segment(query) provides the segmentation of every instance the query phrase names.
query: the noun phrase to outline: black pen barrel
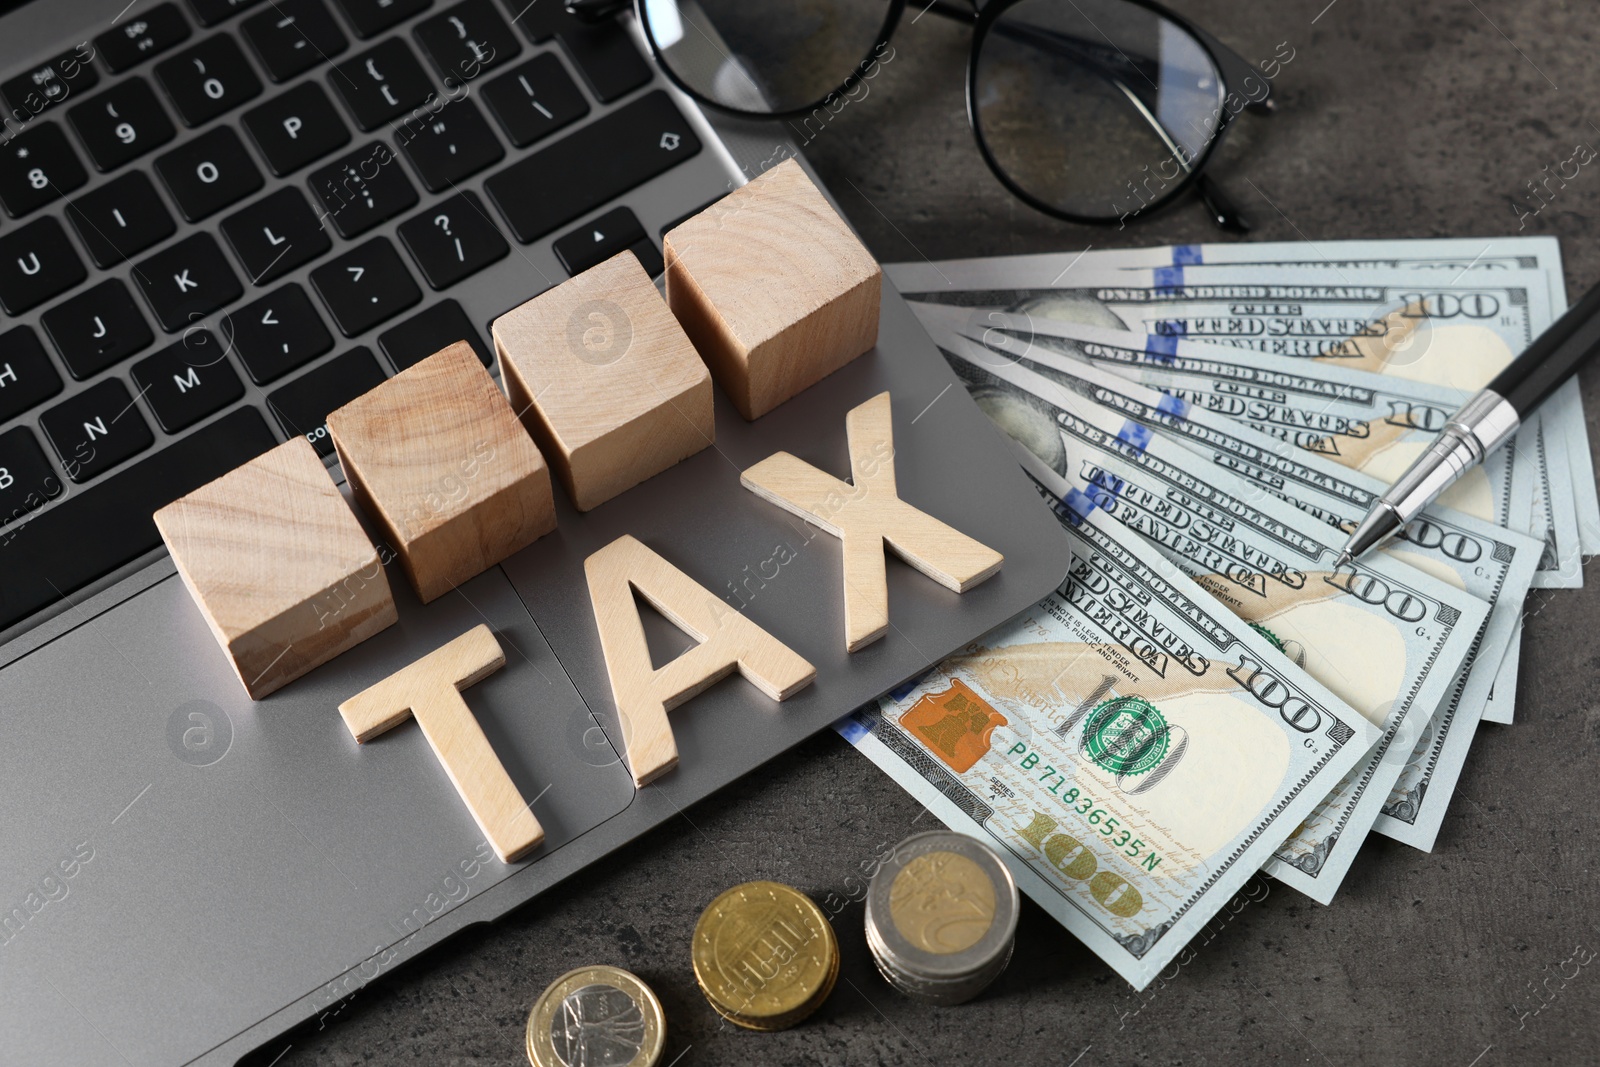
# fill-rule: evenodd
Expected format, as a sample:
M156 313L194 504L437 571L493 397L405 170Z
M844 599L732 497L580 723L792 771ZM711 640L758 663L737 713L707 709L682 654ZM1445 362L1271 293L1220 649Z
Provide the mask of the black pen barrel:
M1510 403L1520 418L1525 419L1578 369L1581 364L1600 349L1600 284L1590 290L1559 319L1535 339L1524 352L1504 368L1487 387Z

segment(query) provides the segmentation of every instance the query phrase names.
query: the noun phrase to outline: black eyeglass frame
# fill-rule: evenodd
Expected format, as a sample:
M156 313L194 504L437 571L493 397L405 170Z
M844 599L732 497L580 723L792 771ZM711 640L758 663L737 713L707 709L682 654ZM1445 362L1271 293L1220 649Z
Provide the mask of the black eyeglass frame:
M1214 221L1224 229L1243 230L1250 226L1222 193L1202 173L1237 114L1225 106L1235 87L1251 76L1262 83L1265 91L1253 104L1263 111L1270 111L1271 84L1238 55L1184 17L1153 0L1119 0L1144 9L1184 30L1201 48L1220 77L1218 124L1200 155L1186 164L1180 163L1186 173L1150 202L1122 215L1082 215L1059 208L1029 192L1012 177L996 158L984 134L978 105L979 60L989 33L1007 11L1026 0L990 0L977 13L973 40L969 54L966 85L966 103L969 122L979 152L992 173L1008 191L1034 209L1058 219L1082 224L1105 225L1118 224L1130 215L1142 215L1166 208L1191 187L1199 191Z
M979 8L977 0L970 0L971 8L946 0L935 0L924 10L971 23L975 30L968 58L965 95L968 118L981 157L996 179L1013 195L1041 213L1070 222L1093 225L1116 225L1131 214L1143 215L1166 208L1190 188L1197 189L1216 223L1224 229L1248 230L1249 224L1214 184L1204 179L1203 171L1238 113L1225 104L1245 82L1253 77L1263 85L1260 97L1245 95L1242 108L1264 114L1272 111L1271 82L1239 55L1185 17L1154 0L1119 0L1149 11L1181 29L1197 42L1220 76L1218 125L1201 154L1187 165L1183 177L1137 211L1117 215L1089 216L1062 210L1027 191L1008 174L993 153L984 134L977 104L978 64L984 42L1000 17L1023 0L990 0ZM834 89L807 105L779 111L753 111L730 106L709 98L684 81L671 67L651 30L646 0L566 0L567 9L588 21L601 21L632 5L656 64L668 81L702 105L720 113L744 119L785 120L806 117L844 97L867 78L884 53L905 12L908 0L889 0L889 8L874 43L852 72Z

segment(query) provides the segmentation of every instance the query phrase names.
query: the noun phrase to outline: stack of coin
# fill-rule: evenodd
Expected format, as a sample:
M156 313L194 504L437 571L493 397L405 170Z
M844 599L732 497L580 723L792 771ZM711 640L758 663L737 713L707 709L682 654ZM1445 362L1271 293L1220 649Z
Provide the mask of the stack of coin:
M556 979L536 1001L528 1019L526 1037L527 1051L532 1067L654 1067L659 1063L665 1043L665 1018L660 1003L651 989L631 973L612 966L598 965L572 970Z
M839 948L833 930L820 909L808 896L789 886L764 880L735 886L718 896L703 912L695 928L692 945L693 968L698 985L714 1009L733 1023L752 1030L775 1031L791 1027L815 1011L831 993L839 973Z
M899 843L891 860L878 869L869 886L865 909L866 937L879 971L895 987L910 996L940 1004L959 1004L977 995L1005 970L1013 949L1019 902L1013 877L995 852L976 838L941 830L918 834Z

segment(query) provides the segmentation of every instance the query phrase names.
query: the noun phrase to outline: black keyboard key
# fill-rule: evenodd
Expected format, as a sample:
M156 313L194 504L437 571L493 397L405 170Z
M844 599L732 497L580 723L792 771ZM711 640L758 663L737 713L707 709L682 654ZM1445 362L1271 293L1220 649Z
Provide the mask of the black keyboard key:
M448 104L432 115L408 123L397 132L396 140L428 189L433 192L441 192L503 158L505 150L471 99L463 98Z
M553 249L569 275L577 275L623 251L631 248L651 277L659 276L664 268L661 255L632 211L626 208L617 208L588 223L554 242Z
M98 83L98 74L90 62L94 51L86 45L79 46L0 84L0 92L18 121L37 115L49 107L63 102L73 95L86 92Z
M94 38L94 45L100 58L113 73L119 73L180 43L191 35L187 20L173 3L163 3L140 13Z
M84 380L112 366L148 346L154 340L148 325L123 281L113 278L103 281L43 314L40 321L73 378Z
M124 383L118 378L108 378L42 413L39 420L40 426L56 453L67 476L76 483L85 482L150 447L154 441L153 434Z
M266 284L321 255L331 248L331 240L302 193L295 188L285 188L224 219L221 230L254 285Z
M503 0L509 14L533 43L538 44L550 39L560 32L583 25L578 19L564 11L564 0Z
M271 9L244 20L239 28L274 82L282 82L325 62L346 49L349 42L321 0L274 0Z
M0 528L42 506L61 492L63 486L31 431L25 427L18 427L0 435ZM0 566L10 561L0 553Z
M360 38L370 38L428 8L433 0L334 0Z
M379 346L398 370L403 370L456 342L467 341L486 367L493 365L493 358L482 338L458 303L449 298L403 321L379 336Z
M122 471L117 477L78 493L21 526L0 535L0 565L7 577L0 585L0 629L10 625L161 545L161 539L151 517L153 512L274 446L276 441L258 411L245 407L228 415Z
M146 175L139 171L133 171L109 183L73 199L67 206L66 213L97 267L111 267L151 247L171 235L175 229L175 222Z
M236 14L254 6L262 0L188 0L189 3L197 18L203 26L214 26Z
M131 371L134 382L163 429L169 433L179 432L238 400L244 394L244 386L227 359L222 345L206 330L197 330L153 355L134 364Z
M268 403L279 423L288 435L304 435L324 458L335 451L324 422L328 414L385 381L385 375L370 350L363 346L345 353L269 394Z
M68 117L98 170L106 172L124 164L171 140L176 130L147 82L138 76L122 81L95 97L68 110Z
M231 127L221 126L190 140L156 160L155 168L186 220L195 222L237 202L262 187L264 178Z
M504 257L509 251L509 246L492 221L475 192L464 191L402 224L396 231L428 283L435 290L445 289Z
M329 76L329 81L344 100L362 131L371 131L424 104L433 96L433 87L413 53L401 38L391 38L335 67Z
M333 345L333 339L303 288L291 283L229 314L223 319L223 333L228 349L239 358L255 383L266 384L330 350Z
M632 36L621 22L614 20L594 25L581 25L560 31L559 38L562 46L596 97L603 102L613 101L649 82L653 75L652 67L635 45Z
M468 83L488 70L512 60L521 50L521 44L489 0L465 0L419 23L412 32L447 85Z
M62 381L34 331L28 326L18 326L0 335L0 423L10 420L61 391Z
M383 142L375 142L349 153L330 164L310 174L309 184L322 205L325 215L343 238L353 238L414 206L418 201L418 193L392 150Z
M615 100L650 81L654 69L634 44L630 33L619 21L610 20L597 24L586 23L566 12L562 3L549 0L504 0L529 39L538 44L555 36L596 96L605 103Z
M197 44L157 64L155 70L156 76L186 125L198 126L258 95L262 86L237 44L226 34L214 34L204 38Z
M0 202L9 216L19 217L56 200L86 183L88 175L60 127L52 123L33 124L9 139L0 148Z
M223 255L214 238L202 231L141 262L132 272L163 329L175 333L238 298L244 292L237 276Z
M242 122L275 175L284 176L348 143L351 138L350 131L321 86L307 80L260 106L244 113Z
M379 237L353 249L311 272L310 280L344 336L354 337L418 302L422 295L389 240Z
M524 148L588 114L589 105L556 56L544 52L488 84L482 92L489 108L514 145Z
M80 283L87 275L85 267L68 240L59 222L54 217L43 217L0 238L0 306L10 315L18 315Z
M484 187L521 242L531 242L607 203L616 197L699 153L701 146L689 123L664 92L658 90L614 111L539 152L516 163L488 179Z

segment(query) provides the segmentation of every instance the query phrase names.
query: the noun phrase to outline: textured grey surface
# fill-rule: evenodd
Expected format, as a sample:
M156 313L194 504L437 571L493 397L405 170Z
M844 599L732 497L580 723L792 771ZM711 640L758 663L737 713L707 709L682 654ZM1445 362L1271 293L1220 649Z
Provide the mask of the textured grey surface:
M1599 574L1589 567L1590 588L1532 597L1515 726L1482 728L1433 855L1372 838L1335 903L1324 909L1277 885L1226 923L1169 982L1137 995L1032 904L1025 901L1014 964L982 999L960 1008L927 1008L895 995L871 968L855 903L835 917L844 959L838 990L815 1019L781 1035L745 1034L720 1021L693 987L688 942L697 913L718 891L739 880L774 877L814 893L860 897L860 865L884 844L928 826L917 804L832 734L819 737L492 928L465 934L430 958L361 990L335 1016L258 1054L260 1064L518 1064L531 999L557 974L580 963L611 962L636 971L658 991L670 1019L666 1063L688 1064L1238 1064L1576 1064L1600 1062L1600 966L1562 962L1600 949L1591 825L1600 807L1592 773L1600 748ZM1219 1L1178 5L1251 61L1269 57L1286 40L1297 52L1277 82L1281 110L1269 120L1246 116L1222 149L1215 173L1256 221L1262 240L1515 234L1519 193L1583 142L1600 147L1600 133L1586 118L1600 98L1595 6L1575 0L1420 0L1407 6L1355 0ZM1118 232L1055 224L1011 200L987 173L970 142L960 89L964 33L931 15L904 27L868 98L845 109L806 149L876 254L888 261L1217 239L1199 207L1191 203ZM1573 297L1600 277L1591 218L1600 207L1600 165L1588 166L1522 232L1560 235ZM1583 376L1590 421L1600 412L1600 367Z

